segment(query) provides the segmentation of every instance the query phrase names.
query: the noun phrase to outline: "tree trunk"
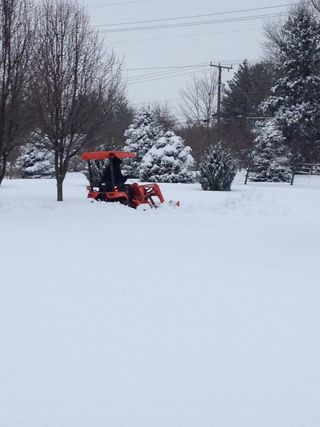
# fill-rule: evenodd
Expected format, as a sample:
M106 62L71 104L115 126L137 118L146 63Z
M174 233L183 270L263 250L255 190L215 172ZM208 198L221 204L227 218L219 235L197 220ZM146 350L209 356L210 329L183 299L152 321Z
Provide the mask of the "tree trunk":
M57 200L58 202L62 202L63 200L63 178L59 177L57 179Z
M4 178L6 171L6 161L5 157L1 157L0 160L0 186Z

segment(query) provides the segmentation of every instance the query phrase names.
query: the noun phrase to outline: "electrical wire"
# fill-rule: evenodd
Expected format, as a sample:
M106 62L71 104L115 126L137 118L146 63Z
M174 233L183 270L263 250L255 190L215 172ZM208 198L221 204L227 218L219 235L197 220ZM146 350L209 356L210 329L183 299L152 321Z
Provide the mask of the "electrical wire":
M154 68L153 72L146 73L130 76L128 79L129 83L148 80L156 78L169 78L178 74L185 74L185 72L192 73L195 71L200 71L208 68L209 66L208 62L195 66L171 67L164 67ZM190 70L191 67L195 70L191 71ZM151 71L153 68L150 67Z
M150 67L132 68L125 68L121 70L126 71L138 71L143 70L141 71L148 70L160 70L165 69L163 70L173 69L190 68L194 68L206 65L207 63L208 65L208 61L206 62L201 63L197 64L183 65L167 66L155 67Z
M205 17L214 16L224 15L238 13L251 12L263 10L267 10L287 7L293 4L286 3L288 4L284 4L273 6L269 6L253 8L233 10L233 11L216 12L204 14L181 16L164 18L156 19L145 20L131 21L115 23L104 24L94 25L97 27L107 26L132 25L149 23L160 22L187 19L201 18Z
M169 78L173 76L186 74L186 70L176 71L178 70L170 71L164 71L156 73L142 74L143 75L133 76L128 78L128 82L133 83L135 83L141 81L152 80L160 78L164 79L165 78ZM205 68L206 67L200 68L202 69L192 71L191 73L189 70L188 75L189 73L191 74L196 71L198 72L203 70L204 72Z
M170 71L166 71L151 73L137 75L128 77L128 81L133 82L150 78L165 77L169 77L172 75L174 75L181 72L186 72L186 70L179 70L181 71L176 70L172 70Z
M179 65L163 67L165 66L157 67L152 67L130 68L123 68L122 71L134 71L155 70L168 70L172 69L175 70L193 68L197 68L207 66L210 64L209 61L207 61L202 63L190 65L177 66ZM219 62L222 64L235 64L235 65L243 63L244 59L235 59L223 60L219 59L221 60L214 60L210 62ZM256 63L259 59L251 59L249 60L247 59L248 64ZM265 62L267 61L262 61Z
M127 32L144 31L162 29L172 29L177 28L198 26L216 24L226 23L245 22L263 19L278 18L287 14L285 13L276 13L272 14L268 14L247 16L241 17L227 18L215 20L199 21L168 24L150 26L130 27L117 28L105 30L99 30L98 33L112 33Z
M212 71L212 70L211 66L210 68L198 70L199 71L185 72L182 73L182 72L169 75L152 78L148 78L136 81L130 82L129 80L128 85L130 85L142 83L146 83L161 80L170 78L174 78L187 75L192 75L202 72Z

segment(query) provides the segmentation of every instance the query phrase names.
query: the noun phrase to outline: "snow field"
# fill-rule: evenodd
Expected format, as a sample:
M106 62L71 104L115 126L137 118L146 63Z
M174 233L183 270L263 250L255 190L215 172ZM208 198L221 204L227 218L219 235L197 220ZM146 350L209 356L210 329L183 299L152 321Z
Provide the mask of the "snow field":
M250 426L311 427L320 425L320 402L318 386L320 380L319 245L320 177L298 177L294 188L284 184L249 184L246 188L240 175L231 193L202 192L199 185L161 184L166 200L181 200L181 208L164 207L157 210L137 211L115 204L89 204L85 197L85 178L71 174L66 180L64 204L55 203L55 184L53 180L6 181L0 191L1 280L0 291L0 425L7 427L145 427L246 427Z

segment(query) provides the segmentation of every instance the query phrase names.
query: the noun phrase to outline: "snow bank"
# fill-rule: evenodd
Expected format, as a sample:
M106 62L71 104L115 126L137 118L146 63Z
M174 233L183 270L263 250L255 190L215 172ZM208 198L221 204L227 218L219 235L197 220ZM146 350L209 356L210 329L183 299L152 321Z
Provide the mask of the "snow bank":
M165 208L153 211L137 211L115 204L89 204L85 197L85 178L72 174L67 178L64 204L54 202L55 184L53 180L5 181L0 191L1 280L0 291L0 425L7 427L181 427L254 427L258 426L301 427L318 427L320 423L320 402L318 387L320 378L319 247L320 177L298 177L294 187L284 184L251 184L243 186L240 176L231 193L202 192L199 185L166 184L160 185L167 200L181 200L181 209Z

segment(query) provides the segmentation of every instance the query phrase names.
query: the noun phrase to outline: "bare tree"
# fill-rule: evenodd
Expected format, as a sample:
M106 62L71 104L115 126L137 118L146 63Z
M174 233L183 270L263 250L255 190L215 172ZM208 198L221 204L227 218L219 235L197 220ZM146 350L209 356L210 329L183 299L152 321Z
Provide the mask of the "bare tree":
M198 125L205 124L208 128L214 123L214 114L216 110L216 104L218 84L217 72L212 71L208 73L204 73L199 77L194 75L191 81L184 90L181 91L182 103L180 107L183 115L189 125L198 124Z
M281 19L275 20L267 21L264 26L265 40L263 44L266 60L276 64L279 62L279 57L280 47L283 40L283 22Z
M177 120L170 109L169 104L166 102L162 104L159 102L154 102L150 107L151 113L153 117L157 124L159 124L165 131L172 130L175 128Z
M28 96L27 92L29 75L28 68L32 51L34 32L32 21L32 16L33 6L30 0L1 0L0 7L0 185L5 175L8 158L13 150L21 141L26 130L30 125L26 107Z
M35 110L38 122L38 132L44 136L48 142L48 148L53 151L55 159L55 173L57 184L57 201L63 201L63 184L68 168L70 160L79 154L80 150L90 143L101 122L101 117L108 111L113 108L123 90L121 83L121 73L114 54L106 54L96 32L90 26L88 16L85 11L76 1L60 0L45 0L40 6L37 14L38 18L37 63L35 72L33 89Z

